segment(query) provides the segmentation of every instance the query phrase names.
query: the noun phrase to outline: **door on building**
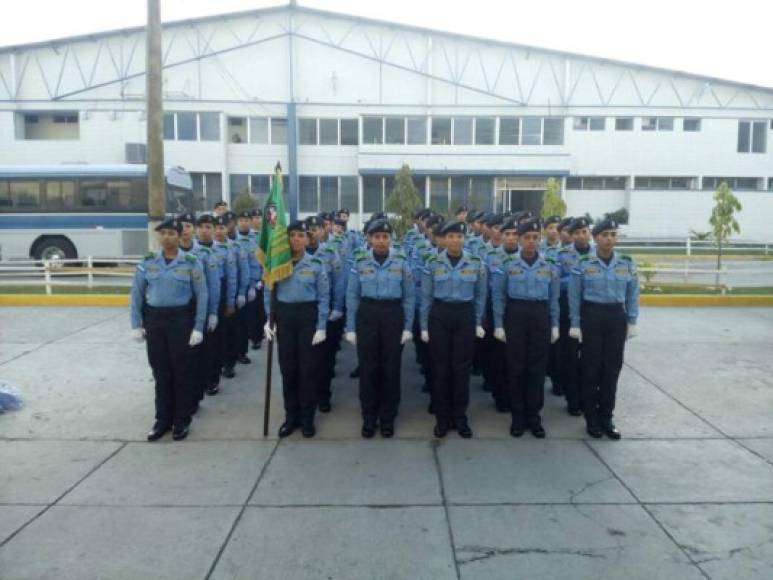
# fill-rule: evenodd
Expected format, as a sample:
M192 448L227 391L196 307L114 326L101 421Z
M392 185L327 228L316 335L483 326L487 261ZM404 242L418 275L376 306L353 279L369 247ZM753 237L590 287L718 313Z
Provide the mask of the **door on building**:
M536 215L540 215L543 203L544 190L509 190L509 207L511 211L532 211Z

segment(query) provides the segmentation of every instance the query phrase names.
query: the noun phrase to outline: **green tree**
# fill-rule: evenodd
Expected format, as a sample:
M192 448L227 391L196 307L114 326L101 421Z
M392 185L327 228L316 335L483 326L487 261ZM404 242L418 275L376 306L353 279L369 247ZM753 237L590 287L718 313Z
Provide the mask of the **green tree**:
M413 182L410 167L404 163L396 175L394 187L388 196L386 203L387 211L397 215L389 220L394 229L396 237L402 238L411 226L414 212L421 207L422 201L418 194L418 191Z
M717 243L717 266L716 285L719 285L723 246L728 240L731 234L736 233L740 233L740 227L735 217L735 213L742 211L742 206L738 199L734 196L727 183L723 181L715 192L713 197L715 204L710 217L709 222L712 227L714 237Z
M250 210L256 208L258 204L256 199L252 197L247 191L241 193L237 196L233 202L232 207L233 211L237 213L246 210Z
M564 218L567 209L566 204L560 195L560 183L554 178L552 177L547 180L546 189L543 196L543 201L541 213L541 217L545 218L550 216L557 215Z

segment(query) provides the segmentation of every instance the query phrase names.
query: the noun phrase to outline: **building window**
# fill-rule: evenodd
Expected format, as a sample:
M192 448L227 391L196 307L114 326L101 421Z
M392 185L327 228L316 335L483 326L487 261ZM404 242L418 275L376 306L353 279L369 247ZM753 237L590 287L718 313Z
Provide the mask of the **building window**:
M480 209L489 210L493 209L493 178L489 177L473 177L470 181L470 188L468 198L468 202L470 205Z
M431 177L430 182L430 208L434 211L441 213L447 213L449 210L449 193L448 189L449 185L449 177Z
M767 122L763 121L739 121L738 128L737 152L742 153L766 153L767 130L766 132Z
M566 190L625 190L626 186L626 177L622 176L574 176L566 178Z
M383 195L383 178L380 176L363 176L363 212L368 213L383 211L384 204Z
M286 118L271 118L271 134L270 136L272 145L286 145L287 143L288 123Z
M48 113L17 113L17 139L24 140L79 140L79 112L57 112L56 114Z
M299 118L299 143L302 145L317 145L317 119L303 118Z
M701 118L684 118L683 121L683 131L688 132L697 132L701 131Z
M363 144L383 144L383 117L363 117L362 123L363 129Z
M339 123L338 119L319 119L319 145L339 145Z
M200 141L220 141L220 113L207 112L205 113L199 113Z
M573 126L574 130L585 131L589 130L592 131L605 131L605 117L575 117L574 119Z
M467 203L470 183L470 178L466 176L455 176L451 178L451 188L450 205L451 211L455 211L457 207Z
M671 117L658 117L657 122L657 131L673 131L674 127L674 119Z
M198 141L198 134L197 117L196 113L181 112L176 114L177 118L176 129L177 127L177 140L184 141Z
M473 119L470 117L453 118L453 145L471 145L473 141Z
M268 118L264 117L251 117L249 120L249 142L252 144L268 144L269 142L268 128L269 128Z
M674 117L644 117L642 120L642 131L673 131L674 125Z
M563 118L545 118L543 125L544 132L543 135L543 145L563 145L563 139L564 141L563 132L564 122Z
M320 176L320 211L336 211L338 208L338 176Z
M503 117L499 119L499 145L519 145L520 119L513 117Z
M431 143L434 145L450 145L452 142L451 138L452 132L452 122L451 118L443 117L433 117L431 127Z
M387 117L385 120L385 144L394 144L401 145L405 144L405 119L401 117Z
M637 176L634 180L634 189L641 189L672 190L685 190L692 189L695 178L691 177L677 176L673 177L661 176Z
M358 176L342 176L340 179L340 204L342 208L347 208L352 212L358 212Z
M249 182L249 175L245 174L229 174L229 188L231 199L234 200L239 195L249 193L250 189Z
M615 131L632 131L634 126L634 121L632 117L619 117L615 119Z
M175 117L174 113L164 113L163 120L163 136L164 140L175 140Z
M657 117L646 117L642 119L642 131L655 131L657 128Z
M350 146L359 144L358 123L358 119L340 119L340 144Z
M319 204L318 183L318 178L315 176L307 176L301 175L299 178L299 211L315 213L318 211Z
M714 190L718 189L722 182L726 182L729 188L735 190L758 190L760 185L760 178L754 177L704 177L702 186L704 190Z
M522 120L522 136L521 141L523 145L541 145L542 125L542 119L537 117L524 117Z
M407 143L410 145L426 145L427 141L427 121L426 117L409 117L407 120Z
M475 120L475 145L494 145L495 139L495 118L483 117L477 117Z
M228 131L228 138L231 143L247 143L248 139L247 135L248 131L247 126L247 119L243 117L230 117L227 119Z
M756 122L753 124L752 139L752 153L766 153L766 138L767 140L766 126L766 122Z

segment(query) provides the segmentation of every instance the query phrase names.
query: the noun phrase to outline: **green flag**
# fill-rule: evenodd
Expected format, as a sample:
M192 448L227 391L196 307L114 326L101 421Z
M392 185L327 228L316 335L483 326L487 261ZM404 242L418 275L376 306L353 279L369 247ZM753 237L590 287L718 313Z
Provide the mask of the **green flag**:
M286 217L282 195L283 183L281 167L277 162L270 195L264 210L259 243L256 255L264 269L264 281L270 290L276 282L288 277L292 274L291 252L288 239Z

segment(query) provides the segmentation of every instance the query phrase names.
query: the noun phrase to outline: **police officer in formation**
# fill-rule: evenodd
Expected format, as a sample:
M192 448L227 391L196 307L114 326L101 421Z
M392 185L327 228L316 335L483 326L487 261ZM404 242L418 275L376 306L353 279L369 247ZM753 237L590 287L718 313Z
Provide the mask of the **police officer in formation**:
M617 223L609 218L593 225L592 234L596 245L595 250L580 257L572 270L569 291L570 323L570 335L582 344L582 393L587 432L591 437L598 438L605 434L611 439L620 439L621 435L613 421L618 377L622 368L625 341L635 336L638 313L639 283L635 263L631 257L614 251L617 238Z
M184 439L188 435L192 412L197 398L190 382L189 366L192 349L203 342L203 334L208 305L208 295L204 272L198 258L179 249L182 226L178 219L167 219L157 226L161 250L147 254L138 265L134 276L131 297L130 315L134 338L139 341L146 340L147 354L155 382L155 423L147 435L149 441L156 441L171 429L175 440Z
M471 377L478 366L498 411L511 413L510 435L520 438L528 429L537 439L547 436L541 419L546 374L555 395L565 396L570 416L584 415L589 436L621 438L612 418L626 339L634 336L638 309L638 280L633 259L615 251L617 224L608 219L592 226L587 217L538 219L532 212L485 213L460 206L451 221L427 208L415 212L413 225L399 241L385 213L373 213L361 233L349 227L350 212L346 208L294 222L287 228L292 257L292 275L276 283L275 293L263 290L262 267L256 258L262 215L258 209L235 214L222 204L211 214L183 214L158 226L162 250L147 255L138 266L132 290L131 320L135 339L147 339L148 356L156 383L156 422L147 439L156 440L172 429L175 440L185 438L203 394L216 395L221 377L233 378L235 362L248 363L248 344L258 348L263 337L277 341L286 416L278 435L285 438L300 427L305 438L315 436L315 411L330 412L336 354L342 333L357 350L359 386L363 438L394 436L401 395L400 365L403 346L413 337L417 360L430 396L428 411L436 416L434 435L442 438L453 428L463 439L473 436L467 415Z
M322 258L306 253L309 240L307 221L292 222L287 228L292 262L292 274L276 283L275 291L265 294L265 308L269 318L263 331L269 340L277 339L279 364L282 377L284 403L286 418L279 430L279 437L288 437L300 426L304 437L313 437L316 431L314 421L319 395L318 376L321 364L322 346L326 339L326 325L329 317L330 285L326 266Z

